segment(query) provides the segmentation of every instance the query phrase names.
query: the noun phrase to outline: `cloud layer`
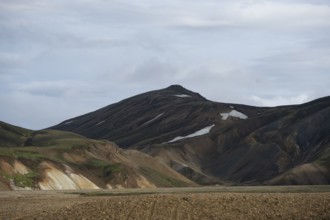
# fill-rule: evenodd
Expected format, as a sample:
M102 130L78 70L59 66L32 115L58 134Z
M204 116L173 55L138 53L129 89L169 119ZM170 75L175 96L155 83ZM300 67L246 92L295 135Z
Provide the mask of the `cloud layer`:
M38 129L53 125L68 118L88 112L144 91L165 87L171 84L180 84L203 95L211 100L268 106L302 103L323 96L329 95L330 69L330 2L323 0L282 0L278 1L252 0L199 1L175 0L157 2L149 0L125 0L117 1L91 0L53 1L45 0L17 1L1 0L0 5L0 120L31 128Z

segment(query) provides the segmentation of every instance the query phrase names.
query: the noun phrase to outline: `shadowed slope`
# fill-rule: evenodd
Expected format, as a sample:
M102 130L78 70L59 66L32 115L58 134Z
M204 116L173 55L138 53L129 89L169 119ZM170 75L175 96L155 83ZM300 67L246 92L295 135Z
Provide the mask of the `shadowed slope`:
M64 130L78 133L90 138L111 140L123 148L139 145L145 145L153 143L162 143L171 140L180 135L184 136L192 133L200 129L221 121L220 112L230 112L235 107L238 111L242 109L251 117L263 111L267 108L257 108L241 105L225 104L213 102L206 99L197 93L188 90L178 85L173 85L167 88L145 93L132 97L90 113L74 118L65 121L51 128L53 129Z

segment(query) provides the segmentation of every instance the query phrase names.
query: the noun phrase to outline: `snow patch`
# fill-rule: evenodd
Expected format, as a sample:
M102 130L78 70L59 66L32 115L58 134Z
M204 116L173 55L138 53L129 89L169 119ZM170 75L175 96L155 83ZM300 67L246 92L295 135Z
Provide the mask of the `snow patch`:
M189 98L192 96L185 94L176 94L178 95L173 95L180 98Z
M72 120L64 123L67 124L65 125L72 123L74 121Z
M100 122L95 125L97 126L104 123L106 121L104 120Z
M179 136L165 143L170 143L175 142L179 140L180 140L193 137L204 135L210 132L211 128L215 126L216 125L213 125L206 127L189 135L185 136Z
M162 113L158 115L152 119L144 123L143 125L150 123L155 120L162 116L164 113Z
M233 110L228 113L220 113L221 117L222 115L222 120L227 120L228 118L228 117L232 116L230 117L234 117L242 119L247 119L248 117L248 116L238 111L234 110Z
M234 106L230 106L231 109L234 109Z

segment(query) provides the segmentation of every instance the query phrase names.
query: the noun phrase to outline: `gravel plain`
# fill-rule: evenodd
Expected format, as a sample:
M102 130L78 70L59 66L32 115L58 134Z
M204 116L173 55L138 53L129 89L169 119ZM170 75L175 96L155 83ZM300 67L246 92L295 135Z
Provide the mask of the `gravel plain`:
M0 192L0 219L119 219L168 219L179 220L221 219L330 219L330 197L329 186L322 188L279 188L252 187L220 188L212 187L143 190L112 190L90 191L18 191Z

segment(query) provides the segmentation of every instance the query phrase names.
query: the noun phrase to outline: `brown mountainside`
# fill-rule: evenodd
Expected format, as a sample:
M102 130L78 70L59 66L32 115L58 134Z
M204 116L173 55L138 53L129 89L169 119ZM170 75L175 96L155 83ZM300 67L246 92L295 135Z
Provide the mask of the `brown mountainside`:
M196 184L180 174L165 164L160 162L151 156L133 149L121 149L113 143L105 140L94 140L69 132L49 130L34 131L17 127L0 121L0 190L17 189L76 189L141 188L170 187L185 186L195 186Z

